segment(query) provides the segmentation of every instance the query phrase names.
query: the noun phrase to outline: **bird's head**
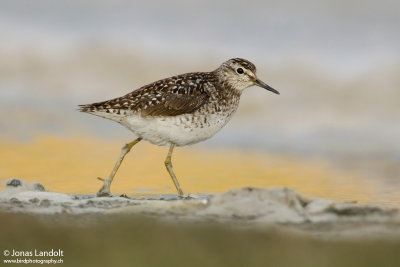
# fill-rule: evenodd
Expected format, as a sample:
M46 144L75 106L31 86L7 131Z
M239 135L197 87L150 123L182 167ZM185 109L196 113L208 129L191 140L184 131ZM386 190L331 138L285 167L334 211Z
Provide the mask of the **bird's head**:
M247 60L239 58L233 58L223 63L216 71L219 77L223 83L228 85L233 88L241 91L251 86L255 85L266 89L274 93L279 94L279 92L266 84L256 77L256 69L255 65Z

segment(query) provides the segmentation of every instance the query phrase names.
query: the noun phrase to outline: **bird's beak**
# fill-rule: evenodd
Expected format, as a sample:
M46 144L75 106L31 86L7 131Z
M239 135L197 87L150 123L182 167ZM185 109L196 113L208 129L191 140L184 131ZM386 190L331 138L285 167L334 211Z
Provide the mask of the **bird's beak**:
M255 82L255 86L256 85L272 92L276 94L280 94L279 92L268 85L262 81L258 79L255 79L254 84Z

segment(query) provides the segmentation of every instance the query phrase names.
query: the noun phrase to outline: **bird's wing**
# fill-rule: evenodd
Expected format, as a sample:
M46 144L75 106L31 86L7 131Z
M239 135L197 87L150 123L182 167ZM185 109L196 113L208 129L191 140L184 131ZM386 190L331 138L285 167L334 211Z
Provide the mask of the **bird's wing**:
M204 105L208 97L208 94L188 95L187 94L179 95L171 92L167 92L162 95L162 97L157 98L153 98L154 100L150 100L148 105L144 104L146 105L141 109L141 114L143 117L154 116L177 116L183 114L191 113L203 105Z
M80 111L92 113L101 112L122 114L122 116L132 114L140 114L144 117L159 116L177 116L182 114L191 113L205 104L209 96L209 85L208 81L213 77L205 77L206 73L188 73L161 80L142 87L124 96L106 101L80 106Z

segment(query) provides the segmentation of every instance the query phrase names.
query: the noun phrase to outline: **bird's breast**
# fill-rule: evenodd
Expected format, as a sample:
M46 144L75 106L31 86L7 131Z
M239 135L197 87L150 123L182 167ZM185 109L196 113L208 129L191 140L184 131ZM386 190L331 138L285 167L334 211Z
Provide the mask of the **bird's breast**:
M129 116L122 124L139 136L148 141L156 145L168 145L173 143L179 146L183 146L197 143L210 138L217 133L220 129L224 127L231 118L237 109L237 104L228 106L224 105L219 105L218 102L210 102L203 106L199 109L192 113L184 114L178 116L154 117L143 117L139 114Z

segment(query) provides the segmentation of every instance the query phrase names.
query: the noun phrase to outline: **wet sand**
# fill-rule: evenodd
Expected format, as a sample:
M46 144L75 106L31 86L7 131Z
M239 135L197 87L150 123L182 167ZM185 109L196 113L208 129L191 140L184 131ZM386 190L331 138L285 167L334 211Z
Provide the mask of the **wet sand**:
M243 188L220 194L194 195L187 199L180 199L173 195L144 195L133 198L114 196L110 198L50 192L42 185L12 178L0 193L0 250L9 250L60 249L64 251L63 261L65 266L125 266L129 264L136 266L259 266L395 266L400 260L398 249L400 245L400 210L391 208L353 203L343 203L302 195L289 188L266 189L252 188ZM2 255L2 260L21 258Z
M232 190L221 194L195 195L188 195L184 200L174 195L157 194L137 195L131 197L114 195L110 197L97 197L93 195L83 195L69 194L46 191L44 186L38 183L32 183L19 179L10 179L5 189L0 192L0 211L16 213L43 215L79 215L86 219L77 219L76 223L92 218L94 224L97 216L118 216L141 216L154 218L169 222L182 222L213 223L246 228L263 228L267 226L277 226L316 236L335 238L344 237L396 239L400 241L400 209L347 202L339 202L302 195L289 188L262 189L250 187Z

